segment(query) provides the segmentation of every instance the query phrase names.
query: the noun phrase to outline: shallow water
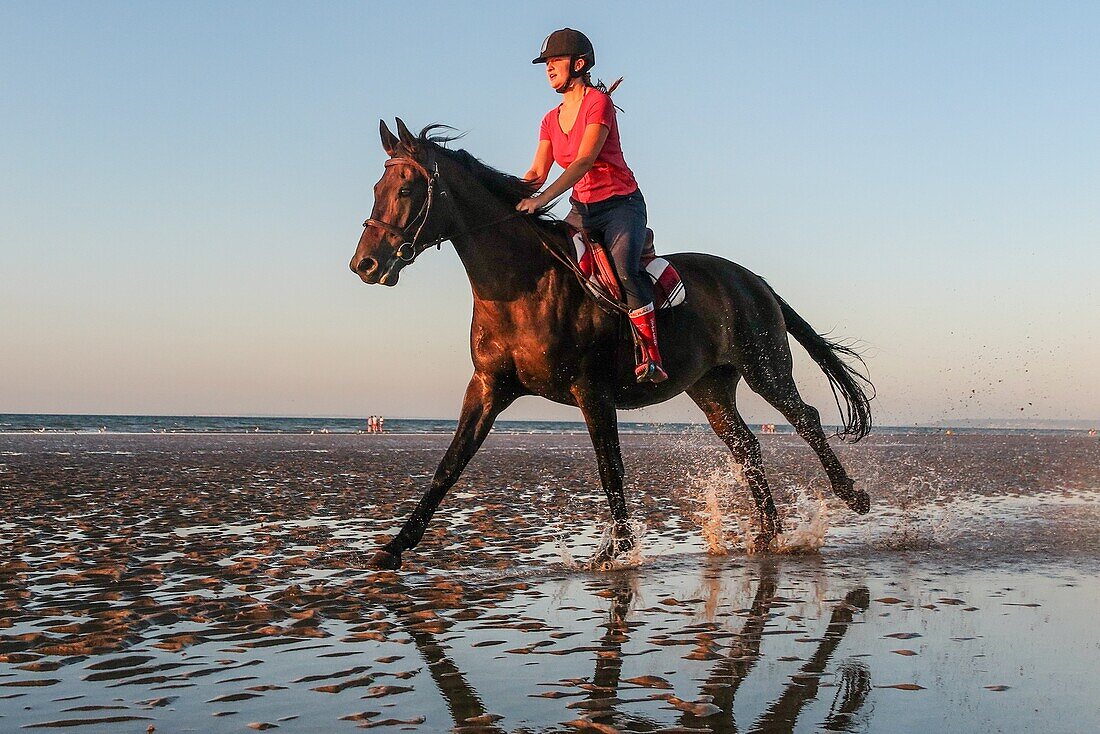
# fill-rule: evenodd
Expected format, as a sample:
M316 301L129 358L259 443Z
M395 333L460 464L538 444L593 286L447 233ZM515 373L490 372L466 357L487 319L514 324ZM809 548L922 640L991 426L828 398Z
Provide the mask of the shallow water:
M876 505L860 519L826 496L827 485L809 450L794 437L763 436L766 462L796 553L745 554L750 506L720 443L701 433L675 437L631 436L624 440L632 512L645 529L634 567L598 574L582 568L601 537L605 512L590 448L584 436L493 436L451 493L417 552L408 555L401 575L365 572L362 559L412 507L447 442L436 436L11 436L0 437L0 732L38 726L94 731L244 731L274 725L285 731L397 730L515 732L586 731L1088 731L1100 725L1092 690L1100 690L1097 569L1100 565L1100 444L1083 436L876 436L837 451Z

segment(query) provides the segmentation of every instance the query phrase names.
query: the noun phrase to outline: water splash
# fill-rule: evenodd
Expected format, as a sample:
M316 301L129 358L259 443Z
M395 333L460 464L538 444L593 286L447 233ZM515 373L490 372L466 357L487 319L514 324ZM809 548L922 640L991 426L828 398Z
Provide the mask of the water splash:
M581 561L577 559L568 541L578 539L578 532L569 531L560 526L556 536L556 548L562 565L572 570L599 570L606 571L637 567L643 564L646 558L643 552L643 540L647 532L647 525L640 521L632 520L628 522L633 540L633 545L629 548L620 550L619 546L621 542L614 534L615 522L609 522L605 524L589 558L601 557L607 555L613 560L596 565L593 561ZM582 543L596 535L592 532L583 532L580 539ZM590 528L597 528L599 524L592 524Z
M783 518L785 532L780 534L765 548L757 547L756 511L742 465L731 459L728 469L717 469L688 476L694 490L692 500L702 507L693 514L698 519L701 535L708 553L714 555L726 555L739 547L749 554L767 551L786 554L817 553L824 544L830 525L828 507L824 498L805 487L793 487L794 502Z
M726 555L736 546L743 543L743 539L752 535L745 531L746 523L744 519L739 520L740 533L727 526L727 508L733 509L737 498L747 496L749 492L742 465L730 458L728 468L718 468L708 471L687 475L692 489L690 500L702 507L693 514L698 521L706 552L712 555Z
M559 554L561 563L566 567L572 569L577 569L579 566L571 552L566 541L568 536L564 529L559 529L556 540L556 547Z
M785 531L777 536L769 546L772 552L788 554L804 554L817 553L824 544L826 535L830 527L830 522L828 506L824 497L814 494L806 487L800 487L793 490L796 496L793 514L788 514L784 519Z
M620 549L621 540L615 537L614 531L616 523L612 522L606 524L601 538L593 554L593 558L608 556L611 560L597 565L590 561L590 569L607 571L638 567L644 562L645 558L642 552L643 540L647 530L647 526L643 522L631 519L628 523L633 543L629 548Z
M894 550L909 550L948 545L956 535L964 531L963 523L958 519L967 517L970 513L960 511L961 499L950 497L942 479L933 475L910 477L909 483L899 489L893 508L896 518L880 543L885 547Z
M704 506L694 514L699 522L701 534L708 553L714 555L726 555L729 551L726 535L725 521L723 509L723 491L724 487L722 482L712 479L698 484L702 490L695 500Z

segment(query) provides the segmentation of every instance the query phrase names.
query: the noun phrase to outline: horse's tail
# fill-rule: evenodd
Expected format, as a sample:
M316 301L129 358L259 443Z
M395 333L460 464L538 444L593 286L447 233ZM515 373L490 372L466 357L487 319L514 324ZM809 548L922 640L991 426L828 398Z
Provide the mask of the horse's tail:
M843 359L847 358L856 361L866 369L866 364L861 356L853 347L830 339L818 333L781 297L772 290L781 308L788 332L798 341L822 370L828 379L843 420L843 427L836 435L855 442L866 436L871 430L872 419L869 402L875 397L874 386L866 375Z

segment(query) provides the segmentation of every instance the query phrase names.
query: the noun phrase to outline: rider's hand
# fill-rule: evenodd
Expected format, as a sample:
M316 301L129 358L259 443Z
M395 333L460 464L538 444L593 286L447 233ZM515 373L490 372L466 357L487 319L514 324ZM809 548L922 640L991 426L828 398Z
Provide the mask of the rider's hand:
M540 208L544 206L545 204L541 195L536 195L531 197L520 200L516 206L517 211L533 214Z

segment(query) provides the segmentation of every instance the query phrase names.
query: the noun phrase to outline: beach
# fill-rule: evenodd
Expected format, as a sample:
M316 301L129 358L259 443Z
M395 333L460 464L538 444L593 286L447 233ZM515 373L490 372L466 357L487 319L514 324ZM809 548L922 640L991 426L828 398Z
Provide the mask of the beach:
M770 481L788 530L775 552L746 552L751 503L722 444L703 429L623 436L628 502L642 535L638 554L617 570L595 573L584 565L600 540L608 513L586 434L493 434L445 500L422 542L397 573L367 570L369 552L394 533L426 487L450 438L445 435L57 434L0 436L0 731L40 728L119 732L350 731L360 727L388 731L539 732L1090 731L1100 726L1097 609L1100 603L1100 442L1083 434L874 434L857 445L836 444L841 461L872 498L872 513L859 518L831 497L817 458L795 435L761 436Z

